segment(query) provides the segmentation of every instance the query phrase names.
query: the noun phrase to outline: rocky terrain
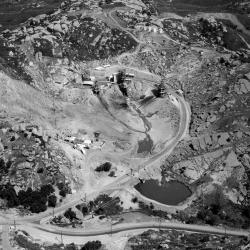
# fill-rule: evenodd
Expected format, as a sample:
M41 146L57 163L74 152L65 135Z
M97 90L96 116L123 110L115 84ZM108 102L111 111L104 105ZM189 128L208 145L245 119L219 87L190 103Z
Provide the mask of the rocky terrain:
M162 249L169 249L173 248L182 250L183 249L197 249L201 248L206 249L214 249L218 248L223 249L229 249L235 247L239 249L244 249L247 245L247 241L245 239L223 236L199 235L191 233L187 235L184 233L173 231L162 231L158 232L153 230L148 231L143 233L142 234L129 239L126 249L133 249L133 250L146 248L147 249L151 249L155 248Z
M216 249L249 249L249 239L232 236L216 236L157 230L143 233L139 230L130 235L116 233L112 237L112 226L125 227L160 221L213 227L220 230L234 230L242 235L250 228L250 43L249 20L250 6L248 1L149 0L97 1L90 0L44 1L21 1L4 1L0 3L0 207L0 221L17 216L17 229L12 229L12 244L27 249L93 249L139 249L169 249L173 246L177 249ZM185 185L190 195L176 205L170 205L144 195L133 187L153 180L162 190L175 182ZM80 234L104 230L104 234L98 233L98 243L86 236L81 239ZM60 230L64 230L66 242L59 244L49 233L59 234ZM36 239L41 233L41 241L36 244ZM47 236L51 244L44 243ZM39 221L40 228L35 225Z

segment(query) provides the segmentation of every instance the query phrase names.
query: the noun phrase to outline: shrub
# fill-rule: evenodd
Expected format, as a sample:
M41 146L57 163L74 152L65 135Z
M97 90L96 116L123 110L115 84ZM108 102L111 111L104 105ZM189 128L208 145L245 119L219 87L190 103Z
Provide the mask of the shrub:
M111 171L108 176L110 177L114 177L115 176L115 172L113 171Z
M0 198L8 200L7 201L7 206L11 208L19 205L19 200L14 188L10 184L6 184L8 185L2 186L0 188Z
M82 210L82 213L84 216L88 214L89 210L88 212L88 207L87 206L83 206L81 212Z
M100 165L100 166L95 169L95 171L99 172L104 171L105 172L109 172L111 168L112 164L110 162L106 162Z
M72 244L66 245L65 250L77 250L78 249L76 245L74 243L70 243Z
M82 250L98 250L100 249L102 245L100 241L96 240L98 241L90 241L85 244L81 249Z
M137 197L133 197L135 198L131 198L133 199L131 200L133 203L137 203L138 202L138 198Z

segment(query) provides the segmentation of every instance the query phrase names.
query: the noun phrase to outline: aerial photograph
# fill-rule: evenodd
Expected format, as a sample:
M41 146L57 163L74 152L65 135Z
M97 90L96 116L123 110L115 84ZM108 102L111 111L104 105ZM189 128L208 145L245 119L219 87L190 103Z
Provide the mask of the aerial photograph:
M250 0L0 0L0 250L250 250Z

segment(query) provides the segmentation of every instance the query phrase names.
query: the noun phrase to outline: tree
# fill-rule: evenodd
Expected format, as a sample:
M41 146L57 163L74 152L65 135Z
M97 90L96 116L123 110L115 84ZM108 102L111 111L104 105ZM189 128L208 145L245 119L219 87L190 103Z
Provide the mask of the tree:
M1 186L0 189L0 198L7 200L7 206L11 208L19 205L19 200L17 195L13 186L9 184L8 184L4 186Z
M205 219L207 215L207 209L203 208L197 213L197 218L201 220L205 220Z
M41 187L40 191L36 190L33 190L29 187L26 191L23 190L19 191L18 195L19 203L25 207L25 208L29 208L31 212L36 213L42 212L46 210L47 208L46 204L48 200L48 195L50 195L53 191L54 193L54 187L53 189L52 185L45 185ZM50 204L54 203L52 201L53 198L50 198Z
M63 196L61 197L66 197L66 191L63 189L59 191L59 195Z
M73 212L71 208L70 208L67 210L66 211L64 214L64 216L70 220L71 222L73 219L77 219L76 214L74 211Z
M57 202L57 197L53 194L54 195L50 195L48 198L48 206L51 207L55 207Z
M85 244L81 249L82 250L98 250L100 249L102 245L100 241L96 240L98 241L90 241Z

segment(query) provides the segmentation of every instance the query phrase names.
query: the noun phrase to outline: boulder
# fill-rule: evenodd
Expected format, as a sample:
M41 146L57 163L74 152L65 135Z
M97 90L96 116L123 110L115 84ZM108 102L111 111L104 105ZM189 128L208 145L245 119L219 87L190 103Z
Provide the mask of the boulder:
M0 141L0 152L3 152L4 151L4 147L1 141L1 138Z
M19 125L13 125L12 128L13 131L18 132L19 130Z
M53 30L59 32L60 33L64 33L64 32L60 24L58 23L53 26Z
M240 79L239 82L241 85L242 90L243 88L243 93L246 93L250 91L250 81L249 81L245 79Z
M63 23L62 22L61 26L63 30L65 33L68 32L69 28L67 24Z
M26 157L28 157L30 155L29 151L27 151L26 149L22 151L22 155Z
M230 138L228 133L226 132L224 133L220 133L218 136L218 142L220 146L223 146L228 144L228 139Z
M245 77L249 80L250 80L250 72L246 74L245 73Z
M245 79L240 79L239 82L241 84L249 84L249 81Z
M80 25L79 20L78 22L77 20L73 22L73 26L78 28Z

